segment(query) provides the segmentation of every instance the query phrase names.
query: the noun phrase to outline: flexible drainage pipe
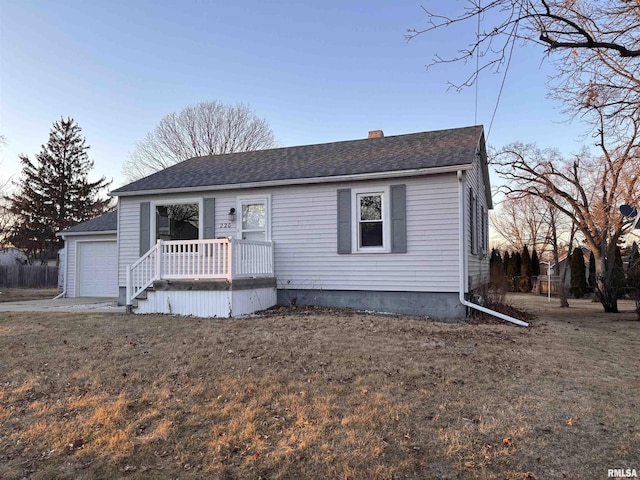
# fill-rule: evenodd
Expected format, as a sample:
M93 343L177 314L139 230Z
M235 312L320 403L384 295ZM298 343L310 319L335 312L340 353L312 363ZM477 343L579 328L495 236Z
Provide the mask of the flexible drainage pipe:
M459 293L459 300L462 305L474 309L520 326L529 327L528 323L507 315L467 301L465 297L465 249L465 236L464 221L465 217L464 210L464 191L462 187L463 175L461 170L457 171L458 185L459 209L459 270L460 274Z

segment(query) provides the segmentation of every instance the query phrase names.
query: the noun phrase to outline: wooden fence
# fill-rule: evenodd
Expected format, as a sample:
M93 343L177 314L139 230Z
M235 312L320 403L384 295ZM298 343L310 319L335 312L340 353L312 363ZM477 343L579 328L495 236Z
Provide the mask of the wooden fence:
M0 265L0 288L56 288L58 285L58 267L54 266L22 265L12 265L4 266Z

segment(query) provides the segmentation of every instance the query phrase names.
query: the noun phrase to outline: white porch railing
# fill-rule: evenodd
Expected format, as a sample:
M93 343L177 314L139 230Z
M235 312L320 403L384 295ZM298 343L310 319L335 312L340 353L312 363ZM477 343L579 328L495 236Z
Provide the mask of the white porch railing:
M127 305L131 305L134 299L157 280L166 279L221 279L230 281L234 279L258 277L269 277L274 275L273 242L266 242L230 238L224 239L190 240L166 241L159 240L156 245L132 265L127 267Z

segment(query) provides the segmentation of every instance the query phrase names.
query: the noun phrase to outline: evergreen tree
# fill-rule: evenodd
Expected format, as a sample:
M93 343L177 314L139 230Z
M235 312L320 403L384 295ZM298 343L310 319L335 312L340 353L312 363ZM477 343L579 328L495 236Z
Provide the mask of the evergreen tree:
M570 291L575 298L582 298L586 292L587 282L585 272L585 266L583 253L581 248L575 248L570 258L571 280Z
M521 257L521 262L520 275L519 288L521 292L527 293L531 291L532 287L532 272L531 259L528 248L525 244Z
M539 258L537 252L534 247L533 252L531 258L531 262L532 276L539 277L541 272L540 267L540 263Z
M639 265L640 259L640 254L637 243L634 241L631 247L629 254L629 263L627 269L627 275L629 275L636 266Z
M53 124L47 145L43 145L33 162L25 155L20 156L22 167L22 177L15 184L18 192L5 198L9 203L8 209L14 216L15 222L8 236L9 241L17 247L25 250L30 257L43 259L48 252L54 252L63 245L55 233L101 214L108 210L110 202L109 198L100 198L99 193L110 184L104 177L95 182L88 181L88 173L94 166L87 153L88 147L77 123L71 118L61 119Z
M498 250L496 249L492 249L490 260L490 287L493 289L499 289L504 282L503 261Z
M506 277L509 273L510 255L508 250L505 250L503 257L503 272Z
M634 242L631 248L629 263L627 271L627 284L633 292L633 296L635 301L637 317L640 321L640 254L636 242Z
M519 252L514 252L511 256L509 262L507 274L508 280L509 278L510 291L517 291L518 289L519 280L521 265L521 256Z
M621 251L619 246L616 246L615 253L613 273L613 277L612 288L614 288L618 299L624 295L624 289L626 281L623 264Z
M596 285L596 272L595 257L593 252L590 252L589 263L589 272L588 283L589 289L592 293L595 289Z

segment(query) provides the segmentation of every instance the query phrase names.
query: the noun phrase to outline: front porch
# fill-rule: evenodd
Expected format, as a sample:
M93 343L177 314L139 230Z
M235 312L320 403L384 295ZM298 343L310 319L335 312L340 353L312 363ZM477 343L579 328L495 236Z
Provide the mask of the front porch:
M273 243L269 242L225 238L219 239L159 241L144 255L127 269L126 300L128 310L135 313L161 313L210 317L229 317L245 315L273 306L276 302L276 283L274 274Z

